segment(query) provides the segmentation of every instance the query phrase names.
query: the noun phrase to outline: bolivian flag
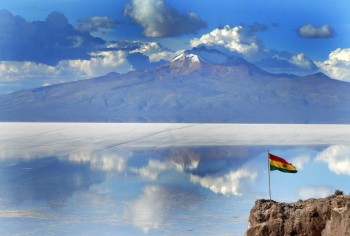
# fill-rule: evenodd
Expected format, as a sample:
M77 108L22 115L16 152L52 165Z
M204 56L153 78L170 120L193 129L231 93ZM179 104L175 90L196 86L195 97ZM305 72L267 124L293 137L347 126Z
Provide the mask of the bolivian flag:
M289 163L285 160L282 158L269 153L268 155L269 155L270 170L273 171L273 170L277 170L288 173L296 173L297 171L295 167L290 163Z

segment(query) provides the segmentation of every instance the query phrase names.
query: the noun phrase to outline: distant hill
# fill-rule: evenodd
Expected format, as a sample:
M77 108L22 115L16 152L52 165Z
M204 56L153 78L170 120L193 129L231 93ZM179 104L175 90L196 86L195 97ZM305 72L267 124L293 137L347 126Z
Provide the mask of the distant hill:
M264 71L241 58L227 55L216 50L200 47L185 52L167 63L156 68L144 70L138 70L123 74L111 73L105 76L91 79L14 92L10 94L0 96L0 121L46 121L69 122L228 122L251 123L350 123L350 83L334 80L321 73L301 77L287 74L272 74Z

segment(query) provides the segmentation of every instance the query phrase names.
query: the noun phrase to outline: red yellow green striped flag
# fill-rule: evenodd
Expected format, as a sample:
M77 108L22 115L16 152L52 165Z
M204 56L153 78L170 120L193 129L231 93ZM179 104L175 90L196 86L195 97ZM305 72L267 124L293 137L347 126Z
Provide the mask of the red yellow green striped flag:
M284 159L275 155L268 153L269 157L270 169L271 171L276 170L278 170L282 172L291 173L297 173L297 171L295 167L290 163L289 163Z

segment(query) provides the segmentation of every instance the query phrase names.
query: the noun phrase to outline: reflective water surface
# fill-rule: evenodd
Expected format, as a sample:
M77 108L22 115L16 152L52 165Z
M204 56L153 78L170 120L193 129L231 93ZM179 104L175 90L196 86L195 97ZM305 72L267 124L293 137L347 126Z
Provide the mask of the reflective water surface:
M287 134L289 140L282 144L257 143L253 136L245 137L243 143L238 143L236 135L231 141L217 132L213 138L206 127L202 136L200 130L191 135L187 133L180 135L168 127L164 131L157 126L143 129L135 126L122 132L114 126L104 125L105 132L89 132L84 128L79 129L79 134L72 133L72 124L25 124L2 124L0 163L0 235L178 235L243 235L247 227L249 212L256 199L268 197L267 150L285 158L298 168L298 174L287 174L275 171L271 173L272 199L279 201L292 201L314 197L321 197L332 194L337 188L349 193L350 157L350 147L347 132L341 134L333 133L328 144L320 136L308 137L309 142L295 143L296 139L301 139L297 128L294 135ZM192 142L194 134L199 139L205 140L204 144ZM266 140L272 134L267 130L262 140ZM317 128L316 134L330 127ZM167 141L167 145L156 145L163 141ZM261 136L261 126L256 134ZM189 126L185 125L180 128L186 130ZM133 142L133 145L120 145ZM218 143L226 138L225 143ZM88 124L90 128L96 124ZM246 143L252 139L251 145ZM162 136L154 139L158 135Z

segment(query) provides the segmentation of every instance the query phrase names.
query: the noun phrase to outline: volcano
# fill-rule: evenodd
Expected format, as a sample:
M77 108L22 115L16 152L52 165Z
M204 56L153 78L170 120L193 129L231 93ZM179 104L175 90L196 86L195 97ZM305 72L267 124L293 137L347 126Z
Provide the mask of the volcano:
M20 91L0 96L0 121L72 122L174 122L243 123L350 123L350 83L334 80L321 73L304 76L299 76L288 74L273 74L267 72L239 57L223 53L214 49L201 47L186 51L167 63L152 69L137 70L124 74L111 73L101 77Z

